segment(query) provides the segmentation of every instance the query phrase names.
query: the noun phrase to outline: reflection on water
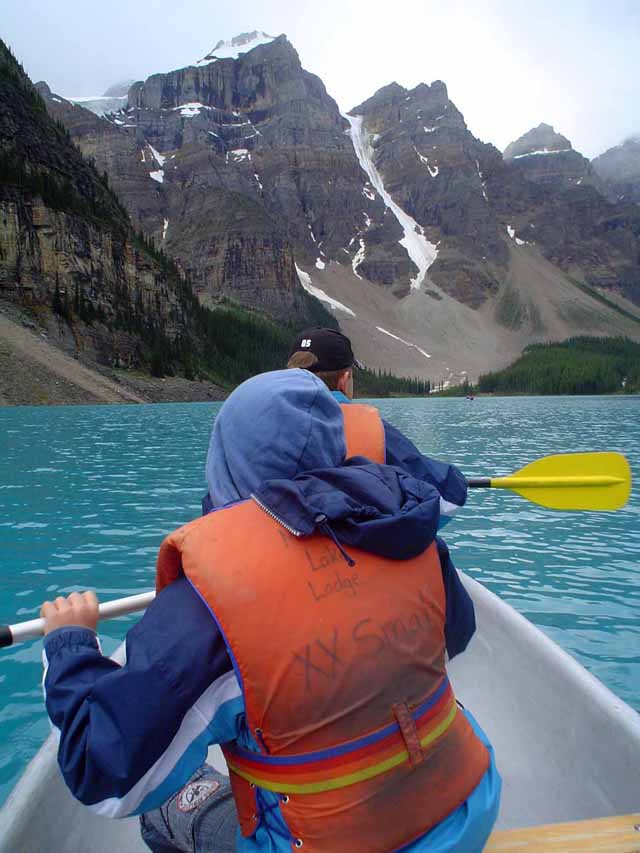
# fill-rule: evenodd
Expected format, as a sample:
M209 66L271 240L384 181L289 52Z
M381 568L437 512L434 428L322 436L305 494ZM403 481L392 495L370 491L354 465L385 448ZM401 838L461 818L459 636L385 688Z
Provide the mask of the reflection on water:
M165 533L199 514L204 485L204 464L211 422L220 404L157 405L0 409L0 543L3 555L3 581L0 596L0 623L35 618L43 599L92 586L104 600L152 588L156 551ZM471 492L466 509L445 530L457 565L507 600L577 658L625 700L640 710L640 629L637 616L640 599L640 499L634 493L628 507L618 513L551 513L503 490ZM635 471L640 471L640 398L622 398L526 398L394 400L376 401L384 416L405 432L424 453L458 464L467 476L503 476L546 454L611 449L626 453ZM39 689L41 644L33 643L0 652L0 801L4 797L49 730ZM105 622L101 634L106 652L113 650L136 616Z

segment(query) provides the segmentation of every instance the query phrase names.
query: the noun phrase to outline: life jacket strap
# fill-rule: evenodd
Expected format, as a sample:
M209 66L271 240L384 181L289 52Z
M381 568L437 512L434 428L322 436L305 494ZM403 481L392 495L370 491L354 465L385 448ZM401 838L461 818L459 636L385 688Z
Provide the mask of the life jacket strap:
M355 740L315 752L291 755L274 755L260 754L226 743L224 750L229 769L250 783L264 789L285 794L312 794L339 789L373 778L408 762L413 766L422 761L431 747L453 724L458 709L449 680L445 678L434 692L412 712L405 706L407 714L402 716L402 725L397 721ZM406 741L408 730L415 731L415 737L411 737L411 748Z

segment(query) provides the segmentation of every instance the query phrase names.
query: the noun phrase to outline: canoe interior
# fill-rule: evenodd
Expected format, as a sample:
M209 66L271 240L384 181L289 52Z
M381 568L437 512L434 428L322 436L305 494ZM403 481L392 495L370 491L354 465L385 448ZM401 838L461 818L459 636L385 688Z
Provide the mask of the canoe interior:
M535 851L542 853L638 853L640 840L640 813L572 822L494 832L485 848L484 853L527 853Z
M493 741L504 786L498 828L506 829L627 814L637 811L640 805L640 716L520 615L478 583L467 577L463 579L475 602L478 630L467 651L449 664L449 671L458 699L473 713ZM64 785L55 761L56 743L50 738L28 767L0 813L0 853L34 853L52 849L59 853L114 853L133 853L146 850L139 837L137 819L115 821L95 816L71 798ZM221 769L220 750L211 750L210 759Z

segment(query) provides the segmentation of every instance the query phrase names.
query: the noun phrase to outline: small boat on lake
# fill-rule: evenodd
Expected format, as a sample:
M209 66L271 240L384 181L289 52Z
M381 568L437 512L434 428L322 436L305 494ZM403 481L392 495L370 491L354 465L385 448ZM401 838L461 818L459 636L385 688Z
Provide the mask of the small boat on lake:
M497 830L624 815L640 811L640 715L521 615L479 583L465 576L464 581L476 607L477 632L466 652L450 662L448 669L458 699L470 709L492 740L504 785ZM117 821L99 817L73 799L67 790L56 763L56 743L50 736L27 768L0 812L0 853L87 853L142 853L147 849L140 838L137 818ZM555 846L534 846L538 850L634 850L640 848L639 816L631 817L616 837L636 835L635 846L615 846L613 823L609 822L605 844L598 847L593 828L580 834L576 848L560 840L554 829ZM526 850L526 842L510 841L508 836L492 836L488 850ZM209 760L223 771L225 765L219 749L210 750ZM542 829L535 833L538 843L545 833Z

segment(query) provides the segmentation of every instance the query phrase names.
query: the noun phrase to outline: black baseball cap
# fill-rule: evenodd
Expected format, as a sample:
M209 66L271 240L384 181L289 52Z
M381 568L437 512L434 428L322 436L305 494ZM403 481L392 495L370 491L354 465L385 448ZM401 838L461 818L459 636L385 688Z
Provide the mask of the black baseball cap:
M289 359L295 352L308 352L316 356L318 362L308 369L312 372L319 372L341 370L353 367L363 368L363 366L354 356L349 338L338 331L326 328L317 327L307 329L298 334L292 343L289 353Z

